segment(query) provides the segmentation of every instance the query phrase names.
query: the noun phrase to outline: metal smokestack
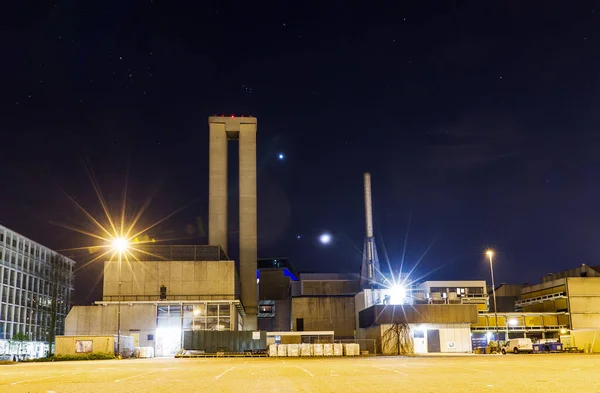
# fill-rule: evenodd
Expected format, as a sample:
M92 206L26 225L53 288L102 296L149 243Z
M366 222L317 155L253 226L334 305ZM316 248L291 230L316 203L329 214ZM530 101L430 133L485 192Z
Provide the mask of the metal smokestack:
M364 188L365 210L365 216L366 232L363 256L363 260L361 266L361 276L360 283L361 289L363 288L376 286L380 283L379 276L379 264L375 244L373 226L372 205L371 182L371 178L370 173L366 172L364 175Z
M369 171L364 174L364 189L365 209L366 231L366 237L370 238L374 237L373 232L372 206L371 187L371 177Z

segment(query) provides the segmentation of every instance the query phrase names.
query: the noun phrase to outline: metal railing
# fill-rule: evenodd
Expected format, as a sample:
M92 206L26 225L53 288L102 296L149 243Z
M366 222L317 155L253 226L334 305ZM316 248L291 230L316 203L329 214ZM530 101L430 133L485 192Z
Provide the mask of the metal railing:
M165 299L161 299L160 295L123 295L120 297L122 302L148 301L165 302L199 301L222 300L238 300L239 296L232 294L208 294L206 295L167 295ZM119 302L119 295L109 295L107 296L103 296L102 302Z
M564 292L559 292L551 294L530 298L519 300L515 302L515 306L517 307L521 307L524 305L539 303L543 302L547 300L553 300L562 298L566 298L566 292L562 291Z

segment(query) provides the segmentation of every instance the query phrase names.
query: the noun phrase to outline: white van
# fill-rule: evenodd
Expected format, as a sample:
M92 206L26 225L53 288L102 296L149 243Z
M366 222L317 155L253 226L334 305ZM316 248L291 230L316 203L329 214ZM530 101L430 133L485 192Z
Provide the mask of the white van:
M515 339L511 339L505 343L501 350L502 354L513 353L517 354L523 352L533 352L533 347L531 338L517 338Z

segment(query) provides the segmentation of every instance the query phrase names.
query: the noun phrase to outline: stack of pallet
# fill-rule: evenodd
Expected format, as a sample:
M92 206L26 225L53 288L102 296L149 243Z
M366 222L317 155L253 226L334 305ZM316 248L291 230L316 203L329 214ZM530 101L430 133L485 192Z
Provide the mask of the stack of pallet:
M336 356L343 356L343 344L333 344L333 355Z
M360 354L360 349L359 344L344 344L344 350L345 356L359 356Z
M360 348L359 344L352 343L348 344L304 344L273 344L269 345L268 352L269 356L274 357L308 357L313 356L317 357L328 356L360 356Z
M299 344L287 344L287 356L290 357L298 357L299 355Z
M305 357L307 357L312 356L313 352L313 347L312 345L307 343L303 343L300 347L300 356Z

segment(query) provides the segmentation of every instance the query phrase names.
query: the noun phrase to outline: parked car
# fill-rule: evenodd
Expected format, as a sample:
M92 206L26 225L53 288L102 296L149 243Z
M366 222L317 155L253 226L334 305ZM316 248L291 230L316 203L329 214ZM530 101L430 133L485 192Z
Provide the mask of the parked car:
M533 353L533 346L531 338L517 338L515 339L511 339L505 343L501 350L502 354L511 353L517 354L519 353L526 352Z

